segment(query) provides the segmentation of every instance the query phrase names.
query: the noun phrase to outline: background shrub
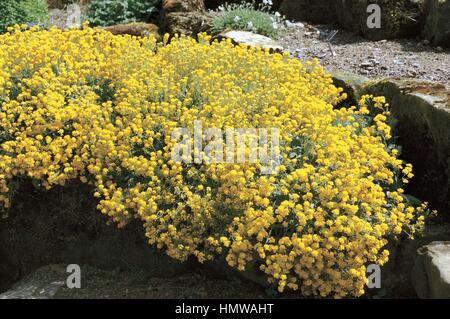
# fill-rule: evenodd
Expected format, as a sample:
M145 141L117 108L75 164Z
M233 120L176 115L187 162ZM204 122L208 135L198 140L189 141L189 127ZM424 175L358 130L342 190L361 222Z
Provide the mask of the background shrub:
M226 4L218 8L220 14L216 16L213 22L213 33L219 33L227 29L250 31L270 37L275 37L279 36L280 32L283 28L283 18L280 14L270 12L271 4L257 3L253 1L235 4Z
M48 10L47 5L45 0L2 0L0 3L0 32L4 32L7 27L15 24L28 23L33 23L46 24L48 20Z
M109 1L99 0L93 0L88 6L86 19L94 26L105 26L123 23L127 23L139 21L148 21L153 13L157 11L160 0L113 0Z

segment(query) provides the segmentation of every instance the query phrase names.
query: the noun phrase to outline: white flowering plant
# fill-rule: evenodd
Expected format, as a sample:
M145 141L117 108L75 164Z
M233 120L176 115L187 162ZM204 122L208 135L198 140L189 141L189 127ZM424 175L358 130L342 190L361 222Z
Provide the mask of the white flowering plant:
M279 37L285 25L283 16L277 12L273 12L272 9L273 4L272 0L264 0L260 2L253 1L234 4L227 3L221 6L217 10L217 14L214 19L213 24L213 33L217 34L228 29L248 31L274 38Z

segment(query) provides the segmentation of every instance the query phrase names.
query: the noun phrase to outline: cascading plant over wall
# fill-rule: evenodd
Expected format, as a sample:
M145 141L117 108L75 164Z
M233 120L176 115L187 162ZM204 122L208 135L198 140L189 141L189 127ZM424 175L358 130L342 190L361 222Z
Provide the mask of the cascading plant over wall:
M397 149L390 144L390 127L385 123L388 112L384 98L365 96L358 107L336 110L332 107L345 97L315 60L304 65L285 54L271 54L256 48L236 47L229 41L213 42L204 34L198 41L183 37L159 44L153 37L114 36L106 31L85 27L80 30L61 31L51 27L49 31L14 29L0 38L0 202L6 215L13 199L14 183L22 177L31 178L36 186L48 189L75 180L92 185L100 212L122 227L134 218L141 221L149 243L165 251L169 256L182 261L193 255L202 263L222 255L231 267L243 270L251 264L256 266L279 291L298 290L300 294L339 297L363 295L366 281L366 265L384 264L390 255L384 247L389 239L405 232L412 235L423 222L425 206L413 207L408 204L400 185L412 177L412 167L399 159ZM210 128L279 128L281 165L277 174L263 176L260 163L227 163L191 164L174 162L170 155L175 144L170 133L176 127L184 127L191 131L195 120ZM380 110L375 117L368 116L370 106Z

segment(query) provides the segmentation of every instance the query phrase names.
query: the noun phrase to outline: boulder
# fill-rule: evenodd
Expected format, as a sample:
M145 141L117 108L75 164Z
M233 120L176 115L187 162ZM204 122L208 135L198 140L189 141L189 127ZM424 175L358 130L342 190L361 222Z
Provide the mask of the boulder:
M127 34L139 37L146 37L152 35L156 36L158 39L160 36L159 31L159 27L153 24L147 23L132 23L128 24L122 24L111 26L105 27L104 29L116 35L123 35Z
M373 0L335 0L337 20L341 27L359 34L364 37L371 40L376 40L400 38L404 37L415 36L420 33L422 13L423 0L405 0L395 1ZM381 28L369 28L367 25L367 20L370 14L366 10L370 4L379 4L381 8Z
M163 0L161 8L164 13L179 12L205 11L206 10L205 5L203 0Z
M285 15L287 19L297 21L307 21L315 23L319 23L330 24L335 23L337 19L334 1L324 0L284 0L281 4L279 10L281 14Z
M211 15L200 12L174 12L166 15L164 22L164 32L173 35L175 34L191 36L195 37L198 33L206 32L209 33L212 27L213 19Z
M450 47L450 0L427 0L425 8L426 16L425 25L422 34L424 38L428 40L434 45L446 47Z
M77 4L72 4L60 9L51 9L49 12L50 20L50 24L55 26L61 29L76 28L81 27L81 7Z
M237 31L231 30L233 31L226 31L217 36L218 41L225 39L230 39L236 44L242 44L255 47L259 47L263 49L268 49L272 52L279 52L283 51L283 47L279 43L272 39L268 37L250 32L246 31Z
M363 91L371 94L385 96L390 104L392 116L390 120L394 135L398 137L396 142L403 147L401 156L405 161L413 164L415 176L407 187L407 192L416 196L421 199L429 202L433 208L437 209L443 219L450 221L450 88L446 85L432 82L409 79L385 79L380 81L367 83Z
M431 244L421 247L417 252L417 259L412 274L412 280L417 293L420 298L427 298L450 299L450 242L432 242Z

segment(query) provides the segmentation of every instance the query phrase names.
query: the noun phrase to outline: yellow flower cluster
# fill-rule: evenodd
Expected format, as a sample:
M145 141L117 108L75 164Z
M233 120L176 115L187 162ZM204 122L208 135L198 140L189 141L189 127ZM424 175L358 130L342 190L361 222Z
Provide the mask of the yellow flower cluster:
M236 46L227 41L211 43L209 36L201 36L198 42L189 38L175 38L169 43L157 43L153 37L140 39L129 36L115 36L105 31L85 27L81 30L60 31L54 28L47 31L16 29L0 37L0 203L5 209L10 206L12 180L18 176L29 177L47 189L74 180L92 184L98 202L98 209L121 227L133 218L141 219L150 244L166 251L168 255L181 261L195 255L201 263L223 254L230 266L243 270L255 264L280 291L287 289L300 290L302 294L339 297L363 295L366 281L366 264L383 264L388 260L387 237L406 231L411 234L422 221L421 208L409 207L397 183L412 178L411 168L397 158L397 151L385 142L391 137L383 98L363 97L359 107L337 110L332 107L345 97L315 60L304 65L285 54L273 54L259 49ZM225 163L191 164L174 162L170 155L175 143L169 134L177 127L192 129L195 120L201 120L205 128L279 128L281 165L274 175L262 175L260 163ZM375 118L368 117L370 107L380 110Z

